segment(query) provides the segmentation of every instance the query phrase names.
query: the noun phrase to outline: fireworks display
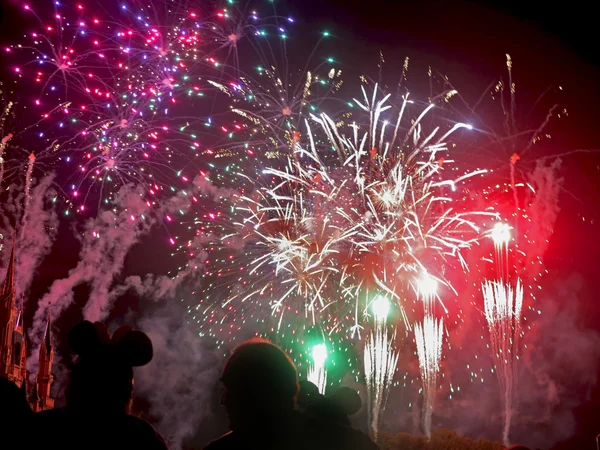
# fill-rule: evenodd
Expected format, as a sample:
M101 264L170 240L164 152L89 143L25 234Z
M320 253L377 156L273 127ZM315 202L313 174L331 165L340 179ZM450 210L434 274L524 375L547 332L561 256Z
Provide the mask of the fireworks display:
M380 415L382 415L397 366L399 354L394 348L393 338L388 335L387 322L390 307L388 299L380 295L372 303L372 308L374 320L374 328L365 341L364 354L364 362L365 382L367 386L369 409L369 429L375 441L380 428Z
M198 336L198 345L208 342L224 353L240 341L255 335L267 336L289 352L301 373L324 393L349 373L367 388L370 433L376 438L383 426L386 403L400 371L422 383L422 431L431 437L436 394L442 391L444 363L453 334L470 315L479 317L482 294L491 354L503 397L506 444L513 416L512 398L524 312L536 310L534 293L543 271L542 258L556 213L544 204L557 195L546 166L539 165L529 174L519 173L517 152L486 159L473 150L484 140L505 142L483 126L472 108L457 114L462 96L446 79L427 96L359 74L360 85L348 80L333 57L315 57L330 33L319 32L308 62L294 60L287 49L294 18L274 13L263 18L260 12L232 2L210 9L193 2L162 0L148 6L136 1L99 9L95 5L54 3L52 10L23 5L23 12L34 24L20 42L3 45L16 83L17 102L4 87L0 129L0 194L18 205L12 210L22 234L31 226L35 188L42 176L52 172L53 208L82 222L84 249L113 247L85 243L118 228L132 233L118 267L117 275L129 249L151 230L169 247L172 258L169 283L149 277L135 287L158 296L183 285L188 325ZM530 135L514 131L514 93L511 86L509 118L511 133L537 143L555 108ZM111 302L127 289L110 278L100 291ZM35 316L45 317L45 307L57 318L61 312L50 291ZM492 98L505 98L502 83L492 91ZM414 373L401 362L414 358ZM480 376L467 365L472 382ZM399 79L406 81L408 58ZM497 158L510 172L497 170ZM97 309L107 316L109 305Z
M443 320L438 320L427 314L422 323L415 323L415 337L423 387L423 425L424 431L427 436L431 436L432 426L432 416L434 407L437 382L437 377L440 370L440 361L442 352L443 336Z
M508 224L498 222L491 231L491 236L494 242L496 257L496 262L498 270L498 279L503 280L507 278L508 274L508 247L510 240L510 228Z
M243 239L252 242L256 255L250 262L250 271L261 284L252 283L241 297L243 301L272 292L271 309L279 318L280 328L286 310L305 310L314 324L327 322L331 308L347 309L347 314L336 314L330 327L338 327L343 317L353 313L354 331L358 331L365 306L358 306L364 291L379 289L396 301L406 321L401 292L407 292L409 283L405 281L410 275L427 271L425 258L451 259L464 266L463 251L479 238L480 229L476 221L478 217L496 217L497 213L486 211L456 211L452 204L455 190L470 178L485 174L485 169L464 173L449 179L441 178L443 160L437 153L447 151L445 139L465 124L458 123L438 136L439 127L428 135L422 134L419 122L432 107L426 107L410 128L408 136L398 139L398 132L408 100L403 100L391 127L381 115L385 112L392 116L392 105L386 105L389 95L378 100L379 89L376 84L370 98L364 89L365 105L355 100L366 114L365 132L359 133L360 126L356 121L346 125L350 135L345 135L332 118L324 114L305 119L306 144L295 139L286 165L281 168L264 168L263 174L271 177L269 185L257 187L253 194L259 197L241 196L237 208L247 215L239 225L250 234ZM401 152L396 147L396 141L409 146L409 152ZM333 148L336 153L321 154L320 148Z
M325 394L325 390L327 385L327 370L325 366L328 352L325 344L318 344L312 347L312 354L313 364L309 369L307 376L307 380L315 384L318 388L321 394Z
M435 317L435 300L439 298L438 293L438 281L427 272L423 272L416 282L418 296L423 302L424 317L422 323L415 323L415 339L421 376L423 396L422 417L423 432L430 438L432 431L432 418L435 402L437 376L440 370L440 363L442 354L443 334L443 319L438 321Z
M508 445L512 413L512 405L515 370L515 364L518 359L519 342L521 331L521 319L523 300L523 289L519 279L515 289L501 282L485 282L482 287L485 310L485 315L488 325L497 375L503 397L505 421L503 435L504 442Z
M386 323L399 335L412 336L413 325L423 388L423 428L430 435L438 376L442 371L443 337L459 324L443 318L458 308L458 318L463 323L466 306L460 289L469 290L465 282L486 280L492 267L497 274L508 274L508 254L515 251L521 271L537 284L543 249L537 248L531 221L543 196L536 197L532 182L489 186L489 169L460 164L466 160L456 149L476 132L470 124L445 118L446 107L458 93L453 89L447 90L423 104L405 94L394 99L379 84L363 81L361 100L354 97L334 113L315 112L310 91L297 90L300 100L296 114L270 122L264 109L238 108L245 98L262 98L256 86L242 94L222 85L222 92L234 101L234 113L247 119L242 125L249 137L244 143L216 150L219 155L243 154L244 163L227 166L232 178L242 186L238 193L227 192L218 220L222 229L220 242L214 241L223 258L206 272L215 281L205 284L200 304L190 309L191 319L222 346L239 338L241 329L259 329L291 351L299 368L308 363L309 378L322 381L311 358L311 334L327 341L332 362L345 357L349 347L364 348L364 366L360 367L352 355L343 364L368 384L371 432L377 436L399 356L398 348L407 341L389 336L385 326L370 324L371 299L386 296L396 315ZM343 96L337 70L327 71L328 93ZM506 193L511 198L521 187L528 196L515 213L513 205L504 205ZM520 224L522 240L509 250L511 224ZM257 168L248 171L247 155L263 155ZM297 77L308 85L317 77L315 71ZM496 260L485 244L489 235L495 240ZM326 382L333 384L336 378L330 366ZM472 292L473 306L482 292Z
M147 7L122 4L119 11L94 11L92 6L55 3L53 15L44 9L40 15L32 6L24 5L25 11L37 19L39 31L29 33L24 43L5 47L6 54L13 58L15 74L22 82L40 86L32 105L43 119L33 127L41 144L33 154L41 170L57 170L62 176L66 207L82 213L88 208L97 211L92 202L109 205L122 185L135 184L144 187L148 202L160 211L161 197L169 197L175 191L190 186L202 147L203 136L213 134L210 104L203 108L205 115L191 115L187 112L202 105L210 85L206 79L223 75L215 55L235 42L221 39L227 24L218 21L228 17L227 9L216 11L197 11L191 3L165 1ZM8 175L18 175L20 163L30 166L27 152L22 159L17 154L32 144L28 141L16 142L18 136L6 135L3 139L3 147L10 138L12 144ZM220 133L231 135L236 129L229 131L224 126Z

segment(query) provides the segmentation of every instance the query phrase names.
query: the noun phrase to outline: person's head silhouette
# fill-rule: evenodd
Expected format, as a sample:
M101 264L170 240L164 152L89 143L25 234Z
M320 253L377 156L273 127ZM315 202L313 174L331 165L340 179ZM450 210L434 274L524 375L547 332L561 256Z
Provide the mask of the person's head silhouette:
M332 395L331 399L342 409L344 413L348 415L352 415L358 412L362 406L362 402L359 395L357 391L348 387L341 387Z
M297 397L297 405L303 409L305 409L312 405L318 400L320 399L321 395L319 392L318 388L315 384L307 380L303 380L298 383L299 387L299 391Z
M278 347L268 341L260 339L253 339L236 348L226 363L221 376L221 380L225 389L222 399L222 403L226 408L232 430L245 428L267 417L276 418L293 410L298 390L298 384L296 368L288 356Z
M99 323L84 321L73 328L69 334L69 344L72 350L78 357L71 370L69 385L67 391L67 405L72 408L98 413L119 413L128 412L133 390L133 367L146 365L152 359L153 351L151 342L147 335L140 331L134 331L129 327L120 327L111 338L105 326Z

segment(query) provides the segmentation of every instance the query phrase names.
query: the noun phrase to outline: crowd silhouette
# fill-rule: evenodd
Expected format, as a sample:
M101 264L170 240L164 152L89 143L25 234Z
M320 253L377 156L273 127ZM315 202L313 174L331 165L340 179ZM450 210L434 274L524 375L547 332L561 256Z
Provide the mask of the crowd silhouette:
M163 438L147 421L130 414L134 383L133 368L147 365L153 358L152 342L145 333L121 326L111 337L104 324L83 321L69 332L68 343L76 358L71 368L66 393L66 406L32 414L24 389L0 377L0 441L6 449L134 449L163 450L168 448ZM205 450L273 450L280 449L301 450L374 450L379 448L366 434L352 428L349 417L361 409L361 400L357 392L347 387L340 388L330 397L322 396L315 385L307 381L299 381L295 366L285 352L267 340L253 339L236 348L226 362L220 378L223 388L221 403L227 413L230 431L206 446ZM511 446L509 450L529 450L522 446Z

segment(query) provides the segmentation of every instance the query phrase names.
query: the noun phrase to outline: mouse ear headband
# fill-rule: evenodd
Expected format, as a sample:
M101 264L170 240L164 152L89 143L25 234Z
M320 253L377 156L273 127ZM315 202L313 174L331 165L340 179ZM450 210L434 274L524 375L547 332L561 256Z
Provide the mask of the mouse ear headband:
M123 326L116 330L111 338L105 325L98 322L94 323L87 321L83 321L74 327L70 332L68 338L68 342L70 347L73 352L81 357L92 357L103 349L110 349L116 352L116 355L129 366L136 367L144 366L152 360L153 354L153 349L151 340L143 331L135 330L128 326Z

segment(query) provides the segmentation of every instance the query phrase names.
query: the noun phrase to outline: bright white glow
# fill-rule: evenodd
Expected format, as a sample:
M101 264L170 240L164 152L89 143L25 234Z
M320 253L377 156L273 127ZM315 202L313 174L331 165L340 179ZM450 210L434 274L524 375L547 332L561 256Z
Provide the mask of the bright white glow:
M315 366L320 367L324 367L326 359L327 359L328 353L326 345L324 343L313 346L312 351L312 358Z
M418 294L425 299L433 297L437 295L437 291L438 283L436 279L431 276L428 272L423 272L421 276L417 281Z
M496 246L499 246L503 244L507 245L510 240L510 226L505 223L498 222L494 226L491 232L491 236Z
M514 319L515 323L511 325L510 329L519 326L523 300L523 291L520 280L517 280L517 286L514 292L512 286L503 284L504 283L486 281L482 287L484 299L485 313L488 324L495 325L504 320L511 321ZM507 331L503 328L501 331Z
M318 387L320 393L324 395L327 382L327 372L325 365L328 355L327 346L323 343L312 346L312 355L313 363L308 370L307 379Z
M375 321L378 323L385 322L389 313L390 308L390 304L387 298L382 295L378 295L372 303L372 310L375 317Z
M321 394L325 393L327 381L327 371L325 367L325 363L328 355L327 346L323 343L312 346L312 358L314 363L309 368L307 375L307 380L315 384Z
M368 337L365 343L364 356L364 363L365 377L367 389L367 395L369 406L368 410L369 428L373 439L377 441L380 417L384 409L396 369L400 352L394 351L393 341L384 325L380 323ZM389 304L385 298L387 304L389 310Z

